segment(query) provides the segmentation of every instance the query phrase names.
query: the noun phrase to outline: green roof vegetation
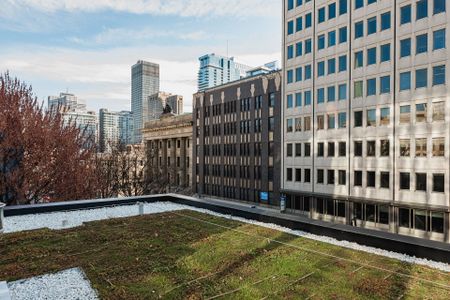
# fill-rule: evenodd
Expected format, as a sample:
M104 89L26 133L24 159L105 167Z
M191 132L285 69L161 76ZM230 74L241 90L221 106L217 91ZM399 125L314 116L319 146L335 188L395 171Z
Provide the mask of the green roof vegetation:
M419 265L413 265L384 257L348 249L288 234L275 230L191 211L177 211L168 213L116 219L88 223L81 227L58 231L39 230L0 235L0 280L12 281L55 272L74 267L80 267L86 274L92 285L99 292L100 299L326 299L447 299L450 292L450 274Z

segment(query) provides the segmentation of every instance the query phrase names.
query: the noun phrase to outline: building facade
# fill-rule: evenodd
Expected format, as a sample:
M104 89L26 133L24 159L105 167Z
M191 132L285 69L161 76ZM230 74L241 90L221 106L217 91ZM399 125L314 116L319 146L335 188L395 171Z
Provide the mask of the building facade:
M183 105L183 96L177 95L173 95L169 93L163 92L159 92L150 96L149 97L148 109L149 113L148 120L155 120L160 118L163 113L163 110L168 104L172 110L172 113L176 115L180 115L184 113Z
M160 119L148 121L143 130L143 135L146 147L147 163L147 176L153 181L158 181L161 186L167 186L174 190L184 190L189 188L191 184L192 164L192 114L176 115L168 113L162 115Z
M119 144L123 145L127 145L131 143L131 139L133 134L133 122L132 113L127 111L115 112L111 112L106 109L100 109L99 114L99 142L100 152L110 152L113 146Z
M233 57L230 58L214 54L212 54L205 55L199 58L200 64L198 75L198 90L201 91L220 85L230 82L238 80L246 76L246 72L251 69L251 67L235 62Z
M194 144L193 155L195 159L193 171L193 191L198 194L265 204L270 205L279 205L279 196L280 178L276 175L281 173L281 136L275 133L281 132L281 71L247 78L200 92L194 95L194 109L193 120L194 124L193 137Z
M321 0L303 1L285 0L283 6L283 67L286 79L283 84L283 192L287 194L287 210L317 219L449 242L450 156L450 106L447 82L450 56L446 46L450 21L445 0L370 0Z
M134 125L133 126L134 134L133 143L142 143L142 130L146 121L148 121L149 110L148 109L148 98L149 96L159 92L160 86L160 74L159 65L141 60L131 67L131 105L133 116Z

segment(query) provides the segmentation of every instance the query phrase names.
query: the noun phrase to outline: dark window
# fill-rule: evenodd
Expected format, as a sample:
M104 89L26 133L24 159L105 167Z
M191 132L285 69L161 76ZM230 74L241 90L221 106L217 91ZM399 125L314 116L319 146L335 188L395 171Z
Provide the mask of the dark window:
M368 171L367 174L367 187L375 187L375 172L373 171Z
M355 141L354 144L354 155L356 156L360 156L358 157L362 156L363 152L362 141Z
M439 212L432 212L431 214L432 218L431 225L431 231L439 233L443 233L444 231L444 214Z
M339 142L338 146L339 150L339 156L341 157L345 157L346 155L346 142Z
M345 217L346 215L345 202L343 201L337 201L337 216L340 217Z
M330 199L326 199L326 213L327 215L331 215L334 216L334 200Z
M410 209L399 208L399 226L402 227L409 228L410 226Z
M324 143L318 143L318 157L323 157L324 155Z
M366 211L366 221L373 222L375 222L375 215L376 217L375 210L375 205L370 204L366 204L365 206L366 208L365 213Z
M295 169L295 181L300 182L301 180L301 169Z
M330 184L335 184L335 171L333 170L328 170L327 173L327 183Z
M444 174L433 174L433 192L444 192L445 185L444 180L445 177Z
M371 157L376 156L376 147L375 149L376 142L374 141L367 141L367 156Z
M363 215L362 214L362 204L360 203L354 203L353 205L353 209L354 217L357 219L362 220Z
M335 143L333 142L329 142L328 145L328 157L334 157L335 155Z
M293 153L293 145L289 143L288 145L287 143L287 155L288 157L292 157Z
M362 127L363 125L363 112L361 111L355 111L354 114L354 127Z
M289 181L292 181L292 168L287 168L286 173L286 177L287 179L285 180Z
M381 172L380 175L380 187L383 188L389 188L390 186L390 176L389 172Z
M317 172L317 183L319 184L323 184L324 182L324 170L322 169L318 169Z
M300 157L301 155L301 151L302 153L301 148L302 144L300 143L296 143L295 146L295 155L296 157Z
M344 170L339 170L338 173L338 181L339 185L346 185L346 171Z
M407 190L411 189L410 188L410 174L408 173L400 173L400 189Z
M427 181L427 177L426 173L416 173L416 190L419 191L425 191L427 190L427 186L426 181Z
M425 231L427 230L426 226L427 220L427 211L423 210L415 210L414 215L414 224L415 229L417 229Z
M390 144L389 140L381 140L380 143L380 155L383 156L389 156L390 150Z
M305 169L304 172L304 178L305 176L304 182L306 183L310 183L311 181L311 170L309 169Z
M354 174L354 185L357 186L362 186L362 171L355 171Z
M321 198L317 198L316 201L316 212L320 214L323 214L324 212L324 200Z
M304 156L306 157L310 157L311 153L311 147L310 143L305 143L304 146L304 152L305 152Z
M379 223L384 224L389 224L389 206L380 205L379 207L378 205L379 211Z

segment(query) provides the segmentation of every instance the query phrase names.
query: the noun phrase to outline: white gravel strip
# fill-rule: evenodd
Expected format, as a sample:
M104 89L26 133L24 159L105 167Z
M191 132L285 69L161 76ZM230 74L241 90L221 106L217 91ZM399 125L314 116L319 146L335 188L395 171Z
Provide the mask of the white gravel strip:
M274 224L266 223L229 215L217 213L209 210L197 208L190 206L177 204L170 202L159 202L155 203L146 203L144 206L144 214L150 214L181 210L187 209L216 216L269 228L288 233L294 235L351 249L379 255L400 260L405 262L427 266L433 268L450 273L450 265L443 263L385 250L373 247L366 246L347 241L340 241L330 237L317 235L298 230L294 230ZM80 226L85 222L114 218L134 216L138 215L139 205L117 206L116 207L51 213L9 217L5 218L5 232L14 232L48 227L52 229L60 229ZM63 226L63 221L69 222Z
M12 300L74 300L78 299L89 300L94 300L99 299L95 290L91 286L90 282L86 278L85 274L79 268L73 268L53 274L48 274L8 283L9 288Z
M132 205L127 205L111 207L82 210L37 214L19 216L5 217L4 232L7 233L45 228L56 229L62 229L76 227L83 225L86 222L102 220L114 218L129 217L139 215L139 206L136 204ZM190 208L169 202L159 202L157 203L148 203L144 204L144 214L151 214Z

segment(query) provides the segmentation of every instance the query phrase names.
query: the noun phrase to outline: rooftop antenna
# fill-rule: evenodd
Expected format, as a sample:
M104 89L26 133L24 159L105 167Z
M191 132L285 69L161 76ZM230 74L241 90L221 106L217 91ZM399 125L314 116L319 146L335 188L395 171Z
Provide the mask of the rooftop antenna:
M229 58L229 42L227 38L227 58Z

